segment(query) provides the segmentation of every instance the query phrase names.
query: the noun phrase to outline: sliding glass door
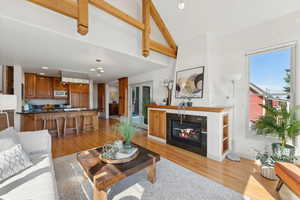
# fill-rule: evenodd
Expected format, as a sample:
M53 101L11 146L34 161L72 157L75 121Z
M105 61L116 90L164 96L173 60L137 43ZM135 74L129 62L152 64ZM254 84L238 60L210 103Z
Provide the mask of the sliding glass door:
M147 83L136 84L131 86L131 119L132 123L139 127L146 128L148 123L148 117L146 104L150 104L152 97L152 82L145 82Z

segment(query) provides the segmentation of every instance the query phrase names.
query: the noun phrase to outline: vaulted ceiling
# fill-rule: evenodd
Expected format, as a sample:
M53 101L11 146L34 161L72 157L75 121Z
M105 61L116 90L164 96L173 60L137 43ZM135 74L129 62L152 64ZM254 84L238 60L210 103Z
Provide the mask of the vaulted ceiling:
M151 54L150 58L144 59L141 54L141 33L123 22L97 9L91 8L89 35L83 36L77 34L76 21L23 0L3 0L0 10L0 58L1 64L22 64L26 70L34 71L39 69L42 65L54 70L61 69L86 72L95 64L95 59L99 58L103 60L104 68L106 65L106 71L102 78L92 77L98 81L109 81L124 75L128 76L174 65L174 60L155 54ZM209 33L226 34L238 31L296 11L300 9L300 0L253 0L249 1L241 0L183 0L185 4L185 10L178 10L178 0L152 0L179 47L185 41L191 40L199 35ZM108 0L107 1L134 17L141 20L141 0ZM153 25L152 36L155 40L163 42L163 38Z
M177 43L179 44L185 41L190 40L200 34L209 33L226 34L236 32L245 28L259 24L299 10L300 10L300 0L183 0L185 3L185 9L180 11L177 7L179 0L153 0L157 8L161 14Z

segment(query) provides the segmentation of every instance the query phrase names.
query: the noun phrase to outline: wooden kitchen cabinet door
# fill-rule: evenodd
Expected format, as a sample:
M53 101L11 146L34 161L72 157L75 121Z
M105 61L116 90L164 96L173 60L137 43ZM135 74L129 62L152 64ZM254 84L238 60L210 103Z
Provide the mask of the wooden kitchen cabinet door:
M80 107L83 108L89 108L89 93L81 93L80 96Z
M52 98L53 96L52 80L53 79L49 77L37 76L36 85L36 97L39 98Z
M71 92L70 95L70 103L73 108L79 108L81 106L80 103L80 93L75 92Z
M68 84L63 83L61 82L61 78L57 77L53 77L53 90L62 91L68 91Z
M105 84L103 83L99 84L98 85L98 107L100 112L104 112L105 110Z
M165 111L151 110L149 112L149 134L153 136L160 137L158 138L166 139L166 113Z
M119 115L122 116L128 116L128 78L126 77L124 78L120 78L119 81Z
M36 76L37 78L36 74L30 73L26 73L24 74L25 78L25 98L35 98L36 96Z

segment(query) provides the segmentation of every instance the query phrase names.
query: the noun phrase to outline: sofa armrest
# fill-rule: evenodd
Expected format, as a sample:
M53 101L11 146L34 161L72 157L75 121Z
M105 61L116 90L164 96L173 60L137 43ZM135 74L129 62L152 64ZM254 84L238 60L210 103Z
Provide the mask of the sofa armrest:
M38 152L50 153L51 155L51 136L48 131L49 130L43 130L39 131L35 131L21 132L17 134L19 138L20 142L23 147L24 150L29 154L40 153Z

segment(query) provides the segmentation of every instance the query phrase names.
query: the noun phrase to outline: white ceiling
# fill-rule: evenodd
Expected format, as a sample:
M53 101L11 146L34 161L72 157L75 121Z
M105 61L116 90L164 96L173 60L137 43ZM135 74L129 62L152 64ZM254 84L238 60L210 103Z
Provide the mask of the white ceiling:
M108 15L101 15L104 13L96 9L92 10L90 35L82 41L76 32L75 20L73 20L38 6L31 4L24 0L11 0L5 2L5 7L0 8L0 64L19 64L23 66L25 71L38 72L42 72L41 67L46 65L50 69L45 73L51 75L57 74L60 69L80 72L89 73L90 77L98 82L108 82L124 76L129 76L159 69L163 67L172 66L172 62L156 62L150 59L144 59L140 54L140 32L137 30L133 32L129 32L132 28L128 26L123 27L119 21ZM156 6L180 48L180 44L202 34L210 33L225 34L235 32L296 11L300 9L300 0L182 0L186 3L183 11L178 9L177 4L179 0L153 0ZM89 72L90 68L94 67L96 58L102 59L105 72L101 78L96 77L96 75ZM114 45L119 44L122 39L111 35L119 32L120 35L128 34L128 38L132 38L132 41L124 41L123 49L122 53L112 50L117 50ZM103 21L99 22L100 16L109 24L115 24L112 28L110 32L105 33L105 27L96 26L95 20L103 25ZM125 51L128 45L138 50L129 53ZM113 3L118 3L123 6L124 0L107 0ZM127 0L136 2L133 5L137 7L139 0ZM141 14L135 10L134 14L128 13L133 16ZM1 18L1 14L7 17ZM126 11L132 10L127 7ZM47 29L54 30L49 32ZM107 42L105 47L104 42Z
M190 40L195 37L202 34L209 33L226 34L235 32L264 22L296 11L300 9L300 0L183 0L185 3L185 10L179 10L177 6L179 0L153 0L156 6L166 23L177 43Z
M1 31L0 44L0 62L7 65L20 64L23 68L25 72L33 72L40 73L44 71L45 75L54 76L59 75L59 70L72 71L77 72L88 73L90 78L98 82L106 82L120 78L138 74L166 67L166 65L162 65L158 63L154 63L148 60L114 51L97 46L84 41L77 40L57 33L44 30L14 21L3 19L0 18ZM96 58L102 59L101 63L105 71L101 77L97 77L96 72L90 72L90 69L96 66ZM50 70L44 70L40 68L45 65Z

